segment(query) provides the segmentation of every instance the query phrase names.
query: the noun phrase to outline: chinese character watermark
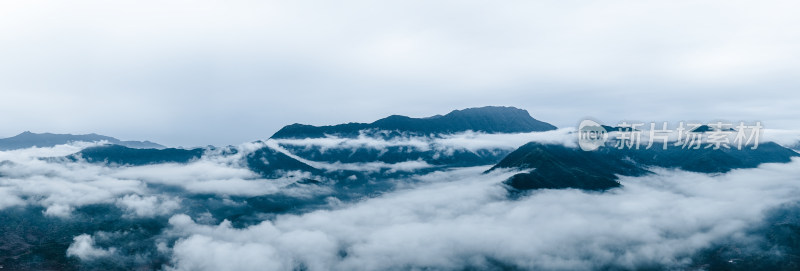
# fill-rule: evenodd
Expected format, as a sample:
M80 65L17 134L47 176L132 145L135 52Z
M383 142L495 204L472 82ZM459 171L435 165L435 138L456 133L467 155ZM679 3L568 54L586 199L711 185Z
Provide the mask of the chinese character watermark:
M602 125L596 121L585 120L580 123L577 133L579 146L586 151L593 151L606 144L609 139L613 139L612 147L619 149L647 149L658 147L665 150L671 147L685 149L736 149L741 150L748 147L752 149L758 148L759 142L763 127L761 122L748 123L742 122L736 124L719 121L707 124L680 122L671 130L668 122L633 123L623 122L614 127Z

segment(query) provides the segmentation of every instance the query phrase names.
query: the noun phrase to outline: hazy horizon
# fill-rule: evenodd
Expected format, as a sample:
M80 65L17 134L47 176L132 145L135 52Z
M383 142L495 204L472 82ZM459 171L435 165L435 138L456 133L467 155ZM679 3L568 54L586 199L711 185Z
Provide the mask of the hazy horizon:
M527 109L534 118L562 127L573 126L585 116L610 122L626 119L651 121L708 120L759 120L772 128L800 128L800 92L794 91L800 84L797 77L800 35L786 26L799 25L798 3L774 1L753 3L722 1L641 3L637 1L571 2L513 2L503 5L491 5L476 1L431 3L427 1L316 3L269 1L239 1L227 2L99 1L91 0L72 3L53 1L5 1L0 4L0 113L0 136L12 136L26 130L59 133L98 133L123 139L148 140L174 146L226 145L266 138L286 124L297 123L317 125L353 122L369 122L394 114L420 117L441 114L457 109L490 105L506 105Z
M15 136L25 132L30 132L39 134L44 133L81 135L88 134L96 134L113 137L121 140L142 141L149 141L169 147L201 147L210 145L215 146L228 146L268 139L281 128L287 125L293 124L299 122L287 122L287 123L264 135L253 135L252 139L235 142L229 142L214 144L211 143L187 144L176 143L170 144L149 138L128 138L122 137L112 134L106 134L90 130L80 132L58 131L39 131L25 130L11 134L5 135L0 134L0 138L6 138ZM699 119L695 118L689 119L668 119L648 120L633 118L615 120L609 121L603 120L599 120L602 124L613 126L620 124L622 122L640 122L649 125L650 122L654 122L658 125L666 122L670 128L674 128L680 122L692 122L702 124L707 124L719 121L723 121L727 124L736 124L741 121L751 124L755 122L760 122L768 129L787 130L786 132L797 130L796 127L773 127L769 121L765 121L754 119L741 119L735 120L714 118L706 119ZM538 118L529 111L533 118L553 125L559 128L563 128L578 127L577 123L584 119L589 119L598 120L592 116L588 116L578 119L573 123L566 122L561 125ZM356 122L365 123L369 123L393 115L402 115L404 114L388 114L390 115L381 116L374 119L362 121L344 121L336 123L299 123L308 125L321 126L333 125ZM412 116L404 115L412 118L422 118L446 114L454 110L460 110L468 108L457 108L446 112L442 112L434 114L417 116ZM509 106L522 109L527 110L524 108ZM491 105L494 106L504 106L502 105Z

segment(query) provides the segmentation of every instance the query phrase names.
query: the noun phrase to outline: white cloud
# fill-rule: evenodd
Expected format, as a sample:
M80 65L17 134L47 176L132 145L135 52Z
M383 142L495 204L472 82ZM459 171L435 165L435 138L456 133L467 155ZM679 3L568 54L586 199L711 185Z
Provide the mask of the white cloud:
M384 149L388 147L411 147L418 150L423 151L429 150L429 139L425 137L411 136L402 137L386 140L370 136L362 132L355 138L345 138L328 135L322 138L283 139L270 139L270 141L274 141L281 145L302 146L316 146L321 147L322 152L335 148L348 149L366 148L373 149Z
M0 151L0 160L16 159L22 157L31 158L54 157L64 156L72 154L85 148L107 144L104 140L99 142L73 142L69 144L58 145L51 147L34 147L14 150Z
M56 203L49 206L48 205L44 212L43 210L43 214L47 216L52 216L56 217L65 218L69 217L74 209L74 207L67 205L60 204Z
M800 147L800 130L771 129L764 129L762 137L764 141L772 141L786 147L792 148L796 148Z
M50 148L34 148L4 152L0 152L0 181L1 190L13 195L8 199L21 198L26 198L27 204L38 205L46 208L43 214L60 217L67 217L76 207L98 203L112 203L116 197L131 193L142 193L146 188L144 183L140 181L127 179L119 179L106 176L112 169L101 166L79 162L75 163L60 160L51 162L39 158L46 157L55 157L71 154L83 147L92 146L82 143L66 145L61 145Z
M221 242L205 236L193 236L180 241L175 246L175 255L180 255L180 268L174 269L169 268L166 270L283 270L287 270L285 263L276 257L277 253L276 249L268 245L255 242L234 244L226 242Z
M222 159L213 155L209 155L198 161L187 164L161 164L122 168L114 172L109 173L109 176L122 179L137 179L149 184L159 184L180 187L191 193L200 194L211 194L233 196L253 196L280 193L281 189L297 181L310 177L309 173L296 172L296 174L286 174L286 176L274 179L264 179L248 169L240 166L222 163L214 160Z
M180 199L174 198L169 198L154 196L143 196L132 194L117 199L116 204L130 215L136 217L149 217L172 214L172 212L180 208Z
M72 256L80 258L82 260L91 260L103 257L109 256L115 253L116 248L111 248L105 249L96 247L94 238L87 234L84 234L74 237L74 241L67 250L67 256Z
M91 204L114 204L131 217L171 216L169 229L155 241L160 253L172 253L171 269L180 270L290 270L302 267L311 270L364 270L422 268L445 269L482 268L496 261L530 269L570 270L602 268L609 265L632 269L654 263L680 268L689 263L691 254L721 240L746 240L745 230L760 222L765 212L780 205L800 200L800 184L795 180L800 173L800 159L788 164L767 164L755 169L735 170L725 174L710 175L670 170L656 170L656 174L643 177L622 177L623 188L600 193L571 190L540 190L518 200L508 200L505 189L498 184L515 172L497 172L481 174L487 167L441 171L414 177L419 182L376 197L349 203L331 199L329 208L308 213L281 215L248 227L236 228L228 220L218 224L208 212L193 219L186 215L172 215L181 210L182 193L170 194L153 187L160 185L180 187L190 194L202 194L252 196L279 193L300 196L321 192L306 188L286 189L288 185L308 175L264 180L242 167L241 160L247 153L264 146L275 147L277 141L241 145L236 155L224 155L222 151L188 164L165 164L135 167L110 167L82 162L40 160L48 149L34 149L0 153L5 162L0 163L0 209L21 205L45 207L42 215L67 218L78 208ZM569 144L571 128L546 133L505 135L466 133L444 138L444 145L465 149L499 147L532 138L552 143ZM97 247L94 237L85 234L75 237L66 254L87 260L114 255L118 249ZM417 169L428 164L412 162L387 165L396 170ZM65 154L75 146L56 146L52 153ZM361 164L359 169L388 166ZM325 164L332 168L341 168L345 165ZM173 238L179 239L173 244L164 242ZM222 200L232 206L239 203Z
M455 150L472 152L485 151L511 151L529 142L539 142L547 144L558 144L577 148L576 137L573 133L575 129L571 127L552 131L523 133L510 133L490 134L470 131L453 134L444 134L431 137L412 136L408 135L386 139L366 135L362 132L357 138L344 138L329 135L323 138L284 139L270 139L266 141L265 145L313 167L326 170L352 170L370 172L374 172L386 169L390 172L411 172L421 169L434 167L422 160L400 162L396 163L375 162L359 163L344 163L340 162L330 163L310 160L297 156L282 146L288 146L306 148L318 147L322 153L332 150L349 150L354 152L360 149L382 150L389 147L407 147L409 151L425 152L431 150L437 151L433 157L443 157L452 156Z
M13 206L23 205L26 203L16 195L15 196L15 192L11 191L12 189L13 188L5 187L0 187L0 210Z
M576 147L575 136L571 134L576 128L569 127L551 131L523 133L500 133L492 134L469 131L452 134L442 134L431 137L409 136L403 136L387 139L372 137L362 133L357 138L344 138L329 135L323 138L283 139L271 139L267 142L276 142L280 145L319 147L321 152L325 152L330 149L350 149L354 150L363 148L380 150L390 147L410 147L417 151L427 151L433 149L440 151L445 151L454 149L471 151L501 149L512 150L531 141L552 144L559 144Z
M224 196L256 196L280 193L297 197L305 197L322 193L330 193L329 188L306 186L286 188L293 183L311 177L310 173L288 171L285 177L265 180L245 167L243 158L248 154L266 145L262 143L246 143L232 149L215 149L196 161L186 164L168 163L151 165L111 167L82 161L72 162L65 159L39 159L69 155L94 144L76 143L47 148L33 148L10 151L0 151L0 209L23 205L42 206L44 215L64 218L69 217L76 208L93 204L114 204L133 217L147 217L168 215L179 208L181 200L178 195L165 195L159 190L162 185L177 187L190 194L204 194ZM419 167L414 161L397 165L398 169Z
M356 163L343 163L339 162L331 163L309 160L296 155L279 145L281 141L270 139L265 142L268 147L272 149L315 168L330 171L345 170L349 170L369 172L376 172L387 168L389 172L406 171L412 171L431 167L433 166L424 161L419 160L415 161L407 161L395 163L376 162ZM289 141L293 144L309 144L309 146L320 144L328 144L331 142L347 142L347 139L336 139L330 137L317 141L313 140ZM388 142L374 138L360 137L357 141L366 142L371 142L366 145L374 146L383 146L399 143ZM334 145L326 145L325 148L333 148ZM353 148L352 144L347 148Z
M690 255L719 241L748 240L745 231L760 222L765 211L800 200L800 184L795 180L800 172L800 159L788 164L767 164L755 169L735 170L727 174L711 175L671 170L657 170L655 175L622 178L623 188L601 193L572 190L541 190L519 200L506 200L504 189L497 184L514 173L479 174L485 167L435 173L421 177L437 181L413 189L396 191L379 197L329 210L322 210L300 215L282 215L273 220L242 229L233 229L228 221L216 226L195 224L188 216L180 215L172 217L170 235L184 236L174 247L173 268L177 270L291 270L302 264L310 270L383 270L424 268L460 270L468 266L484 268L493 260L527 269L548 270L596 269L611 266L627 269L634 269L655 264L681 268L691 263ZM263 258L246 265L254 256L260 254ZM227 262L236 263L236 267L223 265ZM242 252L241 257L229 251ZM198 250L199 244L209 249ZM224 259L213 257L225 254Z
M573 127L567 127L551 131L524 133L498 134L492 134L469 132L445 135L441 138L436 138L432 141L436 149L464 149L475 152L475 151L489 149L498 149L513 150L529 142L537 142L547 144L557 144L569 147L577 147L576 136L572 133L576 129Z
M135 195L144 195L138 203L148 203L151 198L146 195L152 192L147 187L149 182L192 186L194 181L213 180L223 180L227 178L254 177L253 173L245 169L225 166L208 162L201 162L194 165L186 165L187 170L176 164L156 166L154 171L146 167L124 167L118 168L82 162L71 162L64 160L47 161L39 159L45 157L57 157L71 154L91 145L78 143L67 145L61 145L50 148L33 148L10 151L0 151L0 189L0 195L5 195L0 202L0 209L25 203L45 207L44 214L51 216L68 217L75 208L91 204L104 203L112 204L116 202L122 207L128 208L135 214L144 214L145 209L135 206ZM161 198L158 202L162 208L173 205L169 199ZM198 175L206 178L201 179ZM128 195L127 199L122 197Z

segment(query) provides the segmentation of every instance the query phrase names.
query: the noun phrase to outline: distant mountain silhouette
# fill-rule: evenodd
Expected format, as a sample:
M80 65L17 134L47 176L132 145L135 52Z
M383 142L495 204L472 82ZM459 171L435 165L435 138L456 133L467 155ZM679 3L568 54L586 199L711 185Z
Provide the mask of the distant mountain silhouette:
M721 148L717 150L711 149L686 149L675 147L664 150L657 144L649 149L620 149L609 147L602 147L596 151L588 152L575 148L570 148L559 145L549 145L531 142L525 145L510 154L491 169L507 168L530 169L532 172L516 174L505 183L515 190L524 190L548 188L574 188L590 190L603 190L619 186L616 175L637 176L648 173L648 167L674 168L688 171L706 173L722 173L741 168L754 168L763 163L785 163L800 155L796 152L772 142L761 143L757 149L745 148L741 150Z
M625 127L613 126L601 125L601 127L605 129L608 132L622 132L626 131L628 132L635 131L639 131L630 127Z
M718 129L712 127L708 125L701 125L691 130L690 132L697 133L702 133L718 131L718 130L726 132L735 132L736 130L732 128L728 128Z
M394 115L369 123L351 123L329 126L317 126L298 124L287 125L274 134L271 138L318 138L326 135L335 135L345 137L353 137L358 136L360 131L367 130L378 130L410 133L426 135L430 134L453 133L469 131L492 133L511 133L545 131L557 129L552 125L532 118L526 110L510 107L505 107L487 106L489 107L471 108L453 111L443 116L439 115L425 118L414 118L398 115Z
M112 144L126 146L132 148L166 148L159 144L148 141L122 141L112 137L95 134L76 135L68 134L34 133L27 131L13 137L0 139L0 150L8 150L21 149L35 147L50 147L63 144L67 144L73 142L95 142L106 141Z
M187 163L201 157L205 150L201 148L191 149L178 149L174 148L158 149L147 149L131 148L119 145L106 145L86 148L75 154L66 157L72 161L83 159L91 163L105 163L109 164L137 166L144 165L166 163Z

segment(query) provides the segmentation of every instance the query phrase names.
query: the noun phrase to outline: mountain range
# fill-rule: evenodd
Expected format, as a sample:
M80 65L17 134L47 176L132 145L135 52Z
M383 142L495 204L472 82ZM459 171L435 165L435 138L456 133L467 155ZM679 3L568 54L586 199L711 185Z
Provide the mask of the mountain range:
M506 184L516 191L549 188L553 189L566 188L574 188L590 190L604 190L619 187L618 176L639 176L650 173L650 168L655 167L681 170L704 173L724 173L734 169L754 168L764 163L790 163L791 158L800 156L797 152L772 142L761 143L756 149L744 148L742 150L722 148L716 150L711 148L687 149L676 147L664 149L658 143L648 149L621 149L611 146L606 146L594 151L584 151L574 147L567 147L560 145L550 145L532 142L525 145L511 153L489 171L500 169L522 169L530 172L517 174L507 180Z
M57 145L66 144L74 142L107 142L110 144L120 145L132 148L154 148L158 149L166 147L159 144L148 141L123 141L112 137L95 134L74 135L70 134L35 133L27 131L14 136L7 138L0 139L0 150L11 150L35 147L52 147Z
M351 123L328 126L314 126L295 123L284 127L273 135L272 139L291 138L317 138L332 135L343 137L356 137L361 133L376 130L388 132L395 135L406 133L421 135L440 134L445 134L469 131L492 133L512 133L531 132L555 130L555 126L532 118L526 110L510 107L487 106L478 108L470 108L462 110L455 110L445 115L438 115L422 118L413 118L405 116L394 115L369 123Z
M402 222L414 212L391 212L386 206L408 203L391 199L408 195L415 201L425 201L421 208L410 205L426 221L430 212L438 212L448 219L479 221L478 229L486 229L481 221L515 214L557 210L553 220L561 220L562 210L546 203L567 205L596 197L611 197L615 203L606 207L613 212L618 211L619 194L641 194L639 189L618 189L624 176L654 175L669 169L715 175L769 163L787 163L800 154L773 142L761 142L757 149L683 149L676 147L664 150L657 144L648 149L619 149L607 145L589 153L574 146L575 134L569 129L561 129L533 118L526 110L506 107L485 107L455 111L427 118L392 116L367 124L356 123L324 126L294 124L283 128L271 138L235 146L195 148L167 148L147 141L145 146L98 135L61 135L24 133L5 142L5 149L62 144L72 142L108 142L112 144L90 146L71 154L45 158L25 159L0 161L0 175L6 183L18 182L23 189L5 189L2 193L21 191L33 203L0 210L7 223L0 223L0 268L11 270L82 270L138 270L160 270L169 260L161 247L180 247L174 230L196 223L192 228L247 233L263 224L276 229L267 220L301 214L316 220L319 216L373 203L356 225L375 220L375 214L399 215ZM787 223L786 218L798 218L797 207L788 205L779 213L764 213L769 222L756 227L768 254L752 253L731 243L708 244L708 250L697 253L697 263L706 264L688 270L796 270L800 229L797 222ZM495 210L500 214L477 220L436 206L450 203L462 209ZM578 189L584 191L536 191L564 199L560 201L525 201L530 192L543 189ZM595 233L592 223L580 228L558 229L570 236L579 231L605 240L618 237ZM76 247L111 257L82 260L68 254ZM75 198L75 202L31 192L43 190L61 192ZM535 223L523 223L521 228L498 227L514 237ZM346 257L350 247L331 246L332 257ZM61 206L52 202L67 201L70 218L57 216ZM762 255L773 257L777 251L789 256L779 262L767 261ZM498 261L497 270L517 270L514 265ZM353 212L339 212L332 220L345 219ZM436 234L451 228L449 223L436 226ZM77 245L80 236L90 237L89 244ZM617 245L602 248L603 253L620 249ZM587 213L566 213L565 220L583 217L569 215ZM353 228L355 237L364 234L362 228ZM607 130L620 131L626 128L606 126ZM611 266L602 270L633 269ZM666 269L646 264L645 269ZM380 196L396 190L404 190L385 197ZM190 222L182 222L174 217L186 217ZM658 230L655 235L675 233ZM234 253L249 252L248 246ZM727 182L714 187L729 188ZM472 203L463 201L469 198L479 199ZM714 229L701 226L703 233ZM665 187L665 194L677 192ZM695 221L675 219L679 223ZM668 220L676 214L667 212Z
M395 115L369 123L353 123L325 126L294 124L283 127L266 142L258 142L259 148L244 155L242 162L247 168L265 178L278 178L288 172L306 172L314 182L347 183L349 189L358 186L369 191L376 186L376 180L406 176L456 167L493 165L489 171L508 169L525 171L513 176L505 182L510 191L517 192L535 189L550 189L573 188L591 190L606 190L620 186L618 176L639 176L651 173L653 167L678 169L704 173L722 173L741 168L752 168L764 163L785 163L800 155L795 151L771 142L762 143L758 149L684 149L676 147L663 150L659 145L648 149L618 149L608 145L590 153L560 144L533 142L517 147L505 147L495 144L466 147L480 135L500 136L499 141L503 140L502 136L552 131L557 127L535 119L525 110L509 107L480 107L453 111L447 114L423 118L413 118ZM188 163L209 154L213 148L180 149L168 148L151 142L123 141L95 134L78 135L35 134L27 132L14 137L0 140L0 146L6 149L20 148L28 146L49 146L74 141L107 141L114 145L90 147L68 157L72 160L84 159L88 162L122 165L140 165L164 163ZM236 154L240 151L232 146L213 153ZM465 145L445 145L455 137L459 137L455 141ZM618 127L604 127L610 130L618 130Z

